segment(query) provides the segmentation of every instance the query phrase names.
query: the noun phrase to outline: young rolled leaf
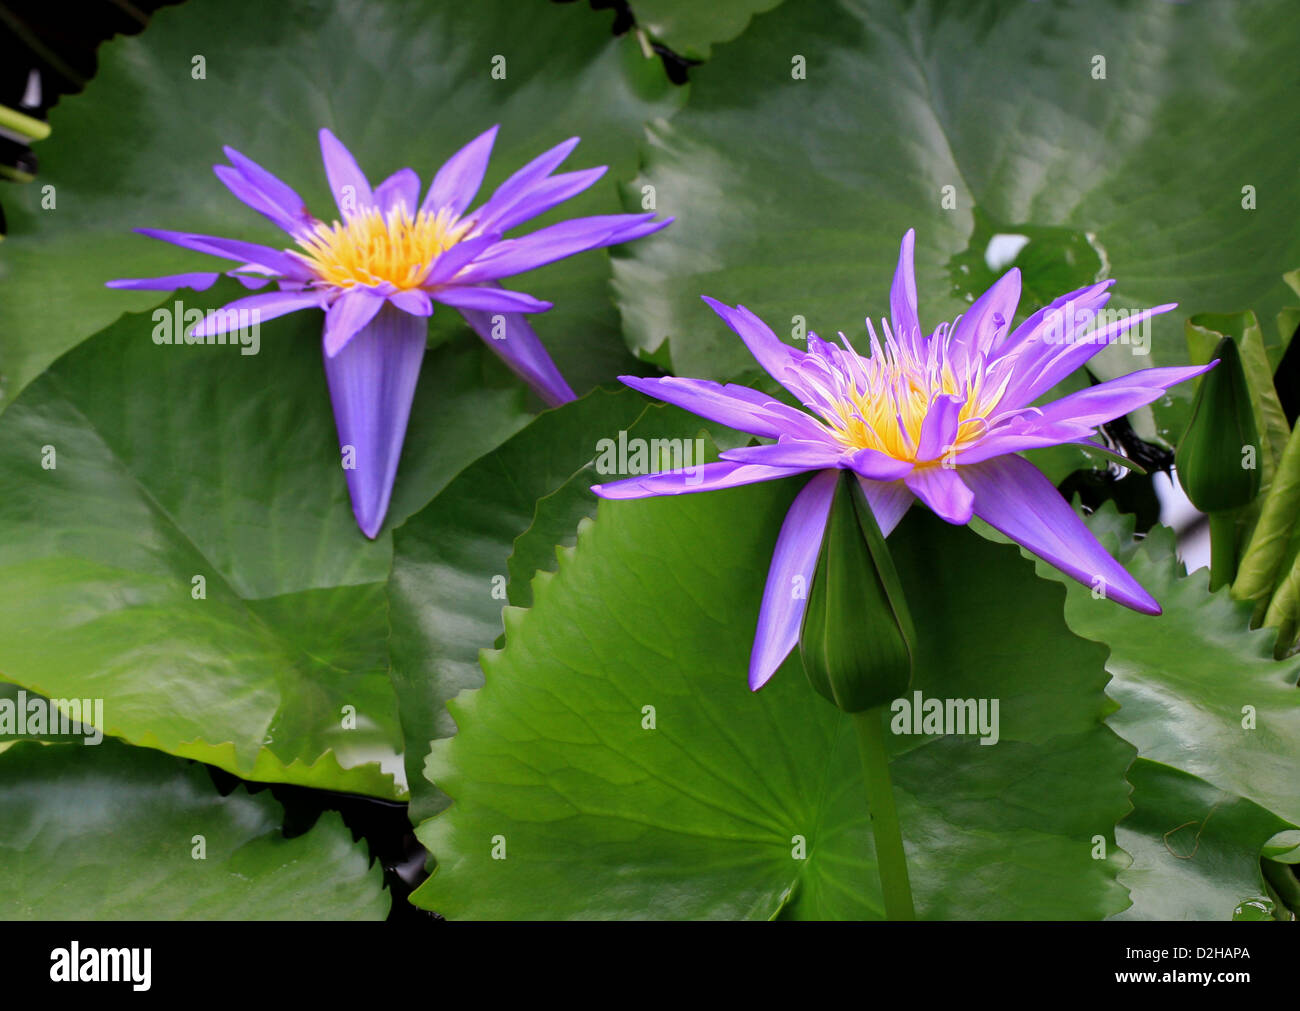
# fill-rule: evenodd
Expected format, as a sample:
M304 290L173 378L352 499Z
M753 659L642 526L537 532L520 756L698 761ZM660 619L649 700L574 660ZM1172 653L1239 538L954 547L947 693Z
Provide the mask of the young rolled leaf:
M1267 492L1290 433L1290 427L1273 383L1275 360L1271 361L1256 314L1252 310L1230 314L1204 313L1189 318L1185 324L1185 332L1192 363L1207 363L1215 357L1216 347L1224 337L1232 338L1239 353L1259 438L1260 492Z
M1262 500L1260 516L1244 552L1233 589L1233 596L1243 600L1269 601L1291 554L1290 549L1297 517L1300 513L1300 433L1299 425L1292 434L1281 456L1268 493Z
M1258 465L1259 437L1241 357L1235 341L1226 336L1217 345L1215 356L1219 361L1218 367L1205 376L1198 390L1191 419L1175 454L1179 479L1190 500L1201 512L1214 513L1242 507L1253 501L1259 491L1260 473Z
M806 674L813 688L845 712L862 712L904 695L911 681L916 638L897 573L878 525L855 477L845 470L838 479L800 633L800 651Z

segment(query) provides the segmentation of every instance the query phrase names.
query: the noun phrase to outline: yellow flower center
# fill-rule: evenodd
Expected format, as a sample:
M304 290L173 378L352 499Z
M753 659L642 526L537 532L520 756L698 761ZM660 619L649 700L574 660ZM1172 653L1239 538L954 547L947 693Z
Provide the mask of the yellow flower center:
M982 439L1013 374L1004 364L991 371L982 355L973 354L956 364L949 356L944 333L940 333L927 340L918 356L899 346L890 336L883 350L877 345L872 356L863 358L848 350L846 354L837 353L838 363L825 362L829 370L829 384L822 387L817 410L836 439L847 448L872 448L900 460L915 462L923 425L936 396L947 395L962 399L955 438L943 451L956 452Z
M413 217L403 203L383 215L377 208L367 208L350 217L346 222L317 223L311 231L295 240L302 249L289 251L305 263L321 282L341 288L376 285L387 281L400 290L416 288L424 281L438 256L462 239L471 226L470 221L458 221L455 215L445 208L435 213L422 211Z

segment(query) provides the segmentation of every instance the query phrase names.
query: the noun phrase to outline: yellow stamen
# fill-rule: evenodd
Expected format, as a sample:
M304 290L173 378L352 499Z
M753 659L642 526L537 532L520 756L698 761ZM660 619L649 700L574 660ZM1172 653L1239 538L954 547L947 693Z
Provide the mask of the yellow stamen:
M834 436L847 448L872 448L900 460L915 461L924 421L934 397L945 393L965 400L958 414L957 436L950 450L955 452L983 438L987 431L986 419L996 406L1003 389L988 391L982 368L973 369L969 375L959 379L948 361L937 361L931 368L905 354L858 359L863 371L862 377L842 376L842 385L822 415Z
M311 232L296 239L301 249L289 251L307 265L321 282L342 288L390 283L400 290L416 288L424 281L438 256L462 239L472 223L459 220L446 208L435 213L421 212L413 217L403 203L384 215L376 208L368 208L350 217L346 222L318 223Z

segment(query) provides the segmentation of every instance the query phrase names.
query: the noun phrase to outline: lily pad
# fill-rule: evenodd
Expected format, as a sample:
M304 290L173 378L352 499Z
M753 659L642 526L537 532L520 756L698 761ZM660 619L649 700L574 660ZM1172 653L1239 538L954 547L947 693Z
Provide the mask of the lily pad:
M485 685L449 703L460 732L433 745L425 774L454 800L418 830L439 866L412 901L455 918L880 918L881 905L854 737L846 718L812 691L794 658L755 696L743 674L775 534L797 481L661 500L606 503L581 527L575 548L560 550L558 572L534 577L532 609L507 608L505 650L484 655ZM915 510L890 540L916 618L921 651L914 687L927 697L999 699L1001 731L996 746L969 735L895 737L893 768L919 912L933 918L1100 918L1127 904L1114 875L1127 861L1114 847L1113 825L1128 807L1123 772L1133 753L1101 723L1107 710L1101 649L1070 634L1060 617L1061 593L1038 580L1017 553ZM1097 837L1106 842L1106 855L1093 859Z
M1116 919L1168 920L1232 920L1242 904L1267 905L1269 901L1260 868L1260 852L1267 840L1287 825L1280 818L1249 801L1225 792L1179 770L1144 759L1138 759L1126 774L1134 787L1134 812L1120 823L1116 832L1119 843L1133 857L1133 864L1120 873L1120 882L1130 889L1133 904Z
M686 0L633 0L630 5L639 26L653 38L682 56L696 60L708 59L714 43L731 41L744 31L754 15L772 9L783 0L714 0L707 4Z
M107 740L97 747L19 742L0 757L0 919L14 920L383 920L390 908L381 873L335 812L326 812L306 834L290 839L281 833L282 810L266 791L252 796L241 788L222 798L201 766Z
M1101 537L1121 557L1127 569L1160 601L1165 613L1152 619L1096 599L1088 589L1067 583L1066 621L1076 634L1105 643L1110 649L1107 668L1113 676L1107 691L1121 706L1107 722L1145 758L1187 773L1230 796L1246 799L1292 824L1300 824L1300 798L1295 787L1295 763L1300 751L1300 655L1283 661L1273 660L1274 631L1249 629L1251 605L1232 599L1226 587L1210 595L1206 569L1186 574L1176 555L1175 538L1169 529L1157 526L1143 540L1132 540L1132 524L1107 509L1098 513L1093 525L1110 530ZM1040 563L1041 575L1065 580Z
M480 686L479 651L491 647L502 631L501 611L507 602L515 541L533 522L537 502L579 474L594 473L593 460L600 453L602 439L683 438L695 433L700 420L675 408L655 407L630 390L597 390L578 401L543 413L505 444L468 467L446 489L395 533L396 550L389 590L392 672L405 733L414 822L445 806L445 799L421 776L430 741L456 732L443 703L462 689ZM555 558L551 541L548 560Z
M348 501L313 321L299 314L265 324L256 356L229 345L156 345L151 315L130 315L60 359L0 417L0 473L9 491L0 502L0 665L5 679L53 698L103 698L105 733L211 763L245 778L289 782L392 797L405 796L402 743L388 670L384 587L393 551L389 532L369 542L356 527ZM438 348L426 358L389 523L431 498L464 465L497 444L526 420L521 391L485 348L468 346ZM210 292L194 303L208 308L229 292Z

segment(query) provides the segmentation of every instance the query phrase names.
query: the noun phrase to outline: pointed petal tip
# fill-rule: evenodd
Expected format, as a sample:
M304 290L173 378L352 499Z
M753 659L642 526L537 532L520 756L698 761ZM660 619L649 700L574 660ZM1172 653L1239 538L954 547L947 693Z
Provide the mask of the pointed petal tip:
M1149 616L1156 617L1163 615L1163 610L1160 604L1143 588L1134 581L1134 587L1117 594L1112 590L1106 594L1105 599L1138 613Z
M748 687L751 692L758 692L769 682L775 673L775 669L765 671L760 668L751 667L748 676Z

